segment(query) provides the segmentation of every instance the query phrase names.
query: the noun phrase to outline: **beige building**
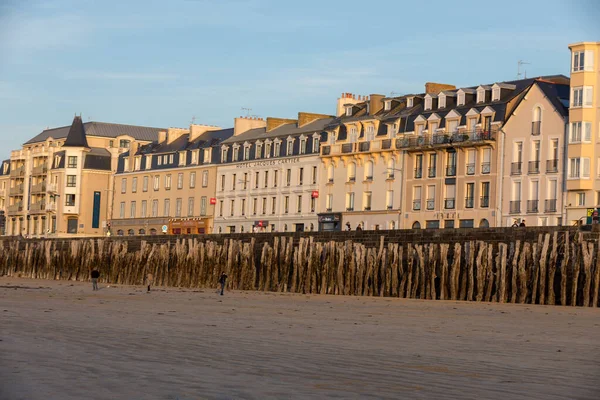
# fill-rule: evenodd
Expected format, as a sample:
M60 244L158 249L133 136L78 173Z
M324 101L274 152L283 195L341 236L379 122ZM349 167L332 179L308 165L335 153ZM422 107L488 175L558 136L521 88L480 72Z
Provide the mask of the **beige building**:
M172 128L159 132L158 139L146 145L134 146L120 156L115 181L114 207L111 223L111 233L118 235L191 234L213 233L213 219L215 204L215 189L217 185L217 165L221 143L233 134L233 129L222 129L218 127L194 124L188 129Z
M80 117L75 117L71 126L46 130L24 144L21 150L11 151L10 165L4 167L4 172L8 171L8 181L5 191L5 202L7 218L6 235L42 236L59 236L76 235L83 236L102 235L112 206L113 172L116 168L117 157L133 143L139 142L148 143L158 134L158 129L143 127L95 122L83 123Z
M581 42L568 46L571 52L570 99L568 135L568 152L566 186L566 219L569 224L576 223L581 220L585 221L589 209L600 207L600 42Z

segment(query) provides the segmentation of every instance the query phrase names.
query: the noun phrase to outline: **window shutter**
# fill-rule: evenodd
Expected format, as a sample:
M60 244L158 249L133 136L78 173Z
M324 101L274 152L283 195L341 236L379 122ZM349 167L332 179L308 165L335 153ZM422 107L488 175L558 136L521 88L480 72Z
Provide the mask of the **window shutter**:
M590 176L590 159L588 158L584 158L582 159L583 165L583 177L585 178L589 178Z
M584 91L583 95L584 99L583 104L585 106L592 106L593 94L593 87L584 87Z
M594 57L594 51L592 50L586 50L584 53L584 70L587 71L593 71Z
M584 136L584 141L589 142L591 142L591 129L592 127L591 122L583 122Z

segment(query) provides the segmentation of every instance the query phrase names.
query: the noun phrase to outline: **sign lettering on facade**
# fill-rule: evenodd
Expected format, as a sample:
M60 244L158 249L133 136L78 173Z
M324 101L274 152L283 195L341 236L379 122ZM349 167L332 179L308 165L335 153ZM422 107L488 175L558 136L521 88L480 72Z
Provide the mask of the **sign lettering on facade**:
M246 168L263 167L279 165L296 163L300 162L300 157L292 157L294 158L277 159L257 161L251 162L241 163L236 166L236 168Z

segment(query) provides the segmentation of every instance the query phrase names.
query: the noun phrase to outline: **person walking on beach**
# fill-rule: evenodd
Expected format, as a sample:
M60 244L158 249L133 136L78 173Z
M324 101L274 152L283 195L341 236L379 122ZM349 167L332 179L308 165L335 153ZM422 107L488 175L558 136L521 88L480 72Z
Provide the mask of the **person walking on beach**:
M153 283L153 275L150 273L149 272L146 276L147 292L149 293L151 291L151 287Z
M223 295L224 293L224 288L226 284L227 275L223 272L220 277L218 282L219 282L221 288L220 289L220 295Z
M98 279L100 275L99 271L97 269L93 269L91 273L91 278L94 292L98 290L98 284L97 286Z

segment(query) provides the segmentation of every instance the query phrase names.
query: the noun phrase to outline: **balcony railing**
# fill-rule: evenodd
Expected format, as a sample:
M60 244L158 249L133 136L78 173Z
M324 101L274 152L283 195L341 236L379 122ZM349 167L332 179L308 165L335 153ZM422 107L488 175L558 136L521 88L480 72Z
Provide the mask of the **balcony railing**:
M515 201L510 201L509 206L509 211L511 214L515 214L520 213L520 211L521 201L519 200Z
M535 213L539 212L539 207L538 209L539 201L537 200L528 200L527 203L527 212L530 213Z
M419 199L413 201L413 210L417 211L420 210L421 210L421 200Z
M540 161L529 161L528 166L528 173L531 174L539 174L540 172Z
M481 173L484 174L489 174L491 171L491 163L487 162L485 162L481 164Z
M555 199L547 199L549 200L545 200L545 212L556 212L557 210L557 200Z
M57 206L55 202L50 202L46 204L46 211L53 212L55 212L57 210Z
M456 167L455 165L451 165L446 167L446 176L456 176Z
M32 168L32 175L42 175L46 173L48 168L46 163L39 165Z
M541 134L541 121L533 121L532 124L532 135L537 136Z
M365 177L365 181L373 181L373 176L371 175L369 175Z
M350 177L348 177L347 183L354 183L356 181L356 177L354 176Z
M370 211L371 209L371 207L369 206L365 206L364 209L364 211Z
M414 175L415 179L418 179L422 178L422 168L415 168Z
M427 199L426 204L427 211L428 210L433 210L435 207L435 199Z
M56 193L58 189L57 186L57 184L53 183L47 183L46 187L47 191L47 192L52 193Z
M32 193L42 193L46 192L46 184L47 183L43 182L32 186L32 190L31 188Z
M436 167L430 167L428 170L428 177L431 178L435 178L436 176Z
M465 208L473 208L474 206L474 198L472 197L466 197L465 200Z
M346 144L342 144L341 148L341 152L344 153L351 153L353 152L354 144L352 143L344 143Z
M9 194L12 196L19 195L23 195L23 185L17 185L19 186L11 187L9 190Z
M392 147L392 140L390 139L383 139L381 143L381 148L385 150L393 148Z
M351 212L349 211L354 211L354 207L348 207L347 206L346 211Z
M45 211L46 207L46 203L44 202L40 202L36 203L32 203L30 206L30 212L33 213L40 213Z
M480 206L481 208L485 208L489 207L489 196L481 196L480 199Z
M455 207L455 198L447 198L445 199L444 200L444 205L445 209L454 209Z
M466 165L466 174L469 175L474 175L475 173L475 163L470 163Z
M522 162L515 162L511 163L511 175L521 175L522 173Z
M23 207L21 203L16 203L18 204L9 205L7 209L9 215L10 214L15 214L20 213L23 211Z
M13 177L19 177L24 176L25 172L25 168L24 166L20 166L20 167L15 168L10 171L10 176Z
M547 160L546 165L546 172L549 173L554 173L558 172L558 160L554 159L555 160Z
M444 134L422 135L400 138L396 140L396 147L400 149L427 147L451 147L463 145L471 145L479 143L484 143L490 141L494 141L496 136L496 130L489 131L489 130L476 129L474 130Z
M368 152L370 149L370 142L360 142L359 145L359 151L364 152Z
M324 155L330 155L331 151L331 146L327 145L328 146L322 146L321 149L321 154Z

